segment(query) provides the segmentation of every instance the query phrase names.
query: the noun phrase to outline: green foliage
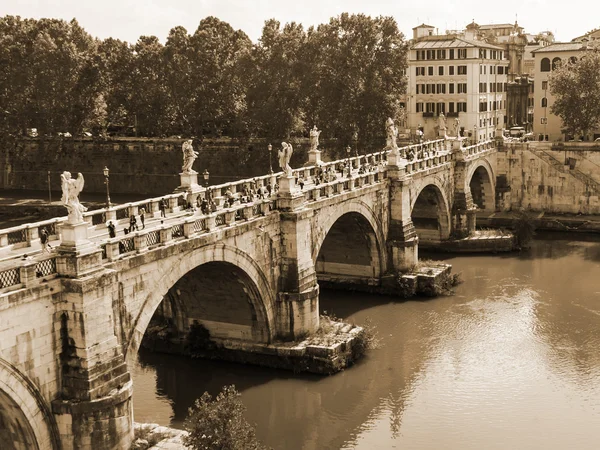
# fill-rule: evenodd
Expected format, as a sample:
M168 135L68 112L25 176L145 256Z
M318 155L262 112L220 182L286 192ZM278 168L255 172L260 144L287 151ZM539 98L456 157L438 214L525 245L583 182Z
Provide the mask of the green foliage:
M160 432L152 432L153 428L149 427L141 427L135 429L134 434L134 442L130 450L146 450L152 448L160 442L172 436L168 433Z
M536 228L534 218L530 217L526 212L522 211L520 212L516 212L516 217L513 219L512 226L516 241L517 246L521 248L529 248L534 237Z
M236 390L234 385L224 387L214 400L206 391L195 403L193 407L189 409L189 414L184 423L184 427L190 434L184 438L184 444L195 450L254 450L265 448L256 438L254 429L247 421L244 416L245 408L240 399L240 395Z
M266 20L259 43L253 44L245 33L214 17L202 19L193 35L180 26L171 29L164 46L156 36L141 36L134 45L111 38L100 41L89 36L76 21L23 19L11 16L0 17L0 133L22 135L27 128L37 128L40 135L92 130L95 134L134 126L138 136L186 135L199 137L227 135L244 140L252 135L268 138L274 145L280 140L305 137L314 123L323 131L322 140L329 139L339 148L354 144L356 138L362 147L367 143L384 142L384 122L388 116L401 122L405 113L400 108L400 99L406 88L405 74L407 45L393 18L345 13L307 31L301 25L293 22L283 25L275 19Z
M551 112L561 117L565 129L573 136L584 135L600 125L600 51L596 49L589 49L583 56L576 61L562 62L549 76L550 92L555 96L555 100L551 107Z

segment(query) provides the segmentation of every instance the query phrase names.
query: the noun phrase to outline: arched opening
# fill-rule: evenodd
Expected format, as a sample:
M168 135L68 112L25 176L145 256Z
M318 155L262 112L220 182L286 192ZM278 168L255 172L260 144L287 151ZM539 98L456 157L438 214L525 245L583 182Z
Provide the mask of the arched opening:
M489 173L483 166L479 166L474 172L469 183L469 185L474 205L480 210L486 213L492 213L495 209L495 200L494 189L492 185Z
M160 350L168 346L169 350L177 353L181 350L189 349L190 341L199 337L214 342L223 339L253 342L269 342L268 324L261 307L262 300L256 284L244 270L231 263L222 261L214 261L202 264L189 271L170 288L156 309L144 335L142 345Z
M543 72L549 72L550 70L550 62L549 58L544 58L541 60L540 71Z
M552 70L556 70L560 64L561 63L561 59L558 57L554 57L552 61Z
M318 281L337 280L353 280L357 281L378 278L381 272L380 252L376 236L372 226L362 214L355 212L345 214L338 218L328 231L316 258L315 265Z
M0 440L3 449L8 450L37 450L39 447L33 430L20 406L7 394L0 389Z
M421 244L434 243L438 243L442 240L448 239L450 234L450 228L448 208L443 196L439 188L433 184L425 187L419 194L415 202L411 212L412 221L415 228Z
M541 103L541 107L547 107L547 99L545 96L543 99L542 97Z
M578 57L572 56L569 58L569 62L572 64L573 64L577 63L578 59L576 58Z

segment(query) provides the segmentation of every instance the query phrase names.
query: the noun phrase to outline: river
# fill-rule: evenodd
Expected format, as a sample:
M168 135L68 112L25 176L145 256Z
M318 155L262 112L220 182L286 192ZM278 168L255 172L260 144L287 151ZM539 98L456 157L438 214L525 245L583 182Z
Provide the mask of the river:
M241 392L249 421L256 424L258 439L274 449L433 449L491 449L597 450L600 446L600 242L571 235L546 235L535 241L531 250L518 254L474 256L427 255L448 261L464 280L452 297L399 302L390 297L329 291L321 292L321 308L358 325L369 319L375 326L383 344L350 369L330 377L300 375L270 369L141 352L138 365L132 369L134 381L134 417L137 422L155 422L180 428L189 406L206 390L216 395L223 385L234 384Z

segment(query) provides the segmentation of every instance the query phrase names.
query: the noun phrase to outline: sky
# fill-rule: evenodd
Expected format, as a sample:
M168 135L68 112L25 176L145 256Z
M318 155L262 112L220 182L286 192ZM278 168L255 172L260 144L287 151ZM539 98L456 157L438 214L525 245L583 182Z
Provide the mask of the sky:
M32 18L48 17L69 20L75 18L91 35L103 39L111 36L134 44L141 35L156 35L163 43L174 26L183 26L192 35L201 19L211 15L229 23L233 28L243 30L255 42L259 39L265 19L275 18L283 24L292 21L301 23L306 27L328 22L330 18L345 12L362 13L373 16L393 16L407 38L412 38L412 28L422 23L437 27L442 34L446 29L462 29L474 19L479 24L514 23L516 18L520 26L525 27L525 32L533 34L547 30L554 32L558 41L568 41L600 25L600 2L596 0L513 0L494 1L478 0L431 0L427 1L375 0L162 0L0 0L0 16L11 15Z

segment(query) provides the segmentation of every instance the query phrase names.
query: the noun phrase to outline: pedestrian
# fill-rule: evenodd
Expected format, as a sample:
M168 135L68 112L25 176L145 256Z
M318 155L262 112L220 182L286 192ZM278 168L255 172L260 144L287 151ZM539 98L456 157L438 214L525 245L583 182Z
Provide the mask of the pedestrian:
M304 185L304 181L303 178L299 178L298 184L299 184L301 190L303 190Z
M204 214L208 214L209 210L208 209L208 203L206 199L207 198L203 198L201 202L200 209L201 207L201 212Z
M142 229L145 229L145 208L141 207L143 208L140 208L139 213L140 221L142 225Z
M129 232L133 232L135 228L135 231L138 231L139 229L137 225L137 221L135 215L136 214L132 214L131 213L130 218Z
M159 203L159 208L161 215L161 217L166 217L166 200L163 198L162 198Z
M272 187L271 182L268 182L267 186L266 187L269 197L271 196L272 192Z
M109 221L107 227L109 232L109 236L110 238L114 238L116 237L116 233L115 226L112 221Z
M50 253L51 248L48 241L48 233L44 227L40 232L40 240L42 248L42 253L46 253L44 252Z

